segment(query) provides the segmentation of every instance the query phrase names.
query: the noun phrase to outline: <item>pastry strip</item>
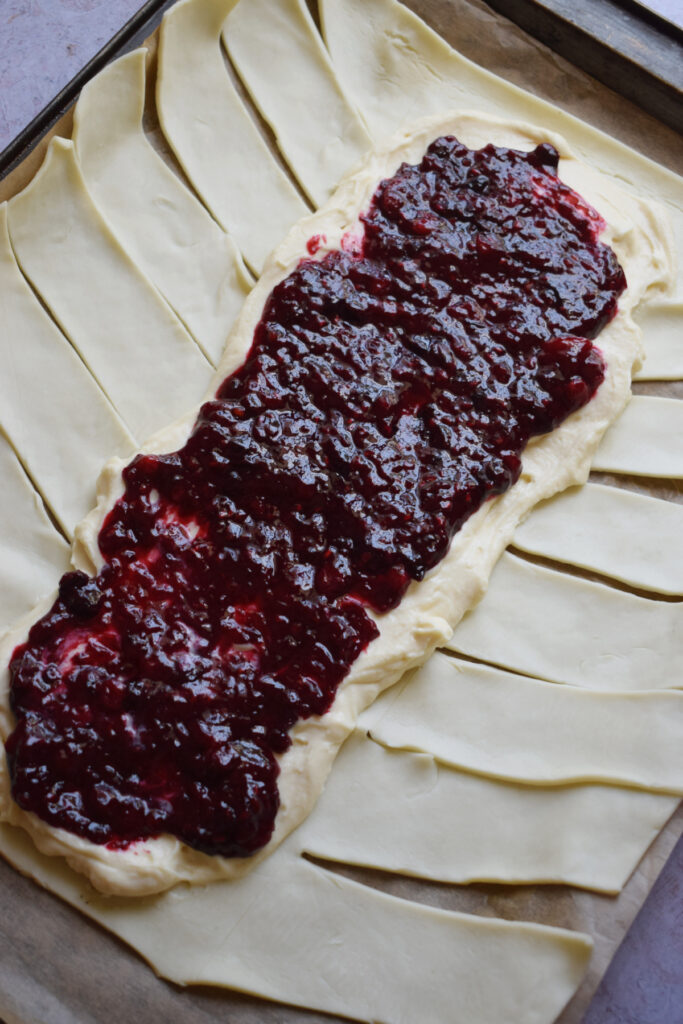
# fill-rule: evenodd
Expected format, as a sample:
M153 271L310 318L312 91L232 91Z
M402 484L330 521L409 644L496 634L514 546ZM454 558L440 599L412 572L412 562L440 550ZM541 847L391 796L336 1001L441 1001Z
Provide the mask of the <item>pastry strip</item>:
M683 761L679 755L683 733L683 693L655 691L635 693L604 693L539 681L435 654L429 663L408 678L386 712L372 728L372 738L390 747L427 752L445 764L489 776L539 785L591 782L628 785L645 790L683 795Z
M660 478L683 478L683 402L679 399L635 395L631 400L625 411L606 434L592 461L592 468L601 471Z
M43 166L28 187L8 203L8 222L12 245L21 267L112 402L135 438L141 440L186 411L207 386L212 368L193 340L147 279L137 269L102 221L87 193L75 160L72 144L56 137L51 143Z
M540 678L600 690L635 690L680 687L680 638L683 625L683 605L642 598L542 567L505 553L492 574L486 597L460 624L446 646L455 651Z
M144 110L146 49L140 49L115 61L85 87L75 108L73 139L79 164L90 195L103 216L137 265L152 281L189 330L213 365L218 362L228 333L251 284L234 242L216 223L195 196L178 179L148 141L141 125Z
M309 211L283 170L279 167L231 82L221 54L220 33L225 20L237 0L181 0L167 12L161 25L157 87L157 108L162 129L179 162L200 196L218 222L233 236L250 266L259 273L266 256L292 225Z
M536 508L527 521L518 528L513 539L514 546L524 551L591 570L638 588L669 595L683 595L683 506L618 488L590 483L563 493Z
M103 464L112 454L125 455L132 451L135 443L108 400L65 338L41 306L20 272L13 255L7 230L7 206L0 205L0 351L0 424L10 438L34 483L67 536L95 503L95 480Z
M653 299L637 312L635 319L643 331L646 351L643 366L634 373L634 380L678 380L683 378L683 301L672 299Z
M602 173L605 196L615 178L638 192L664 203L679 252L683 252L683 179L583 121L490 72L463 57L421 19L397 0L318 0L324 35L340 84L360 110L373 136L381 138L412 119L449 109L476 109L491 114L525 119L563 134L579 155ZM667 348L656 343L659 377L677 379L681 369L680 354ZM683 267L679 267L676 289L679 300L683 300ZM683 321L677 319L679 336L683 328Z
M441 910L389 896L301 860L291 840L255 873L240 881L201 888L183 889L141 902L101 898L71 873L38 854L18 832L0 824L0 846L4 855L139 951L161 975L180 984L202 983L228 987L316 1010L361 1020L380 1020L392 1024L498 1024L505 1019L520 1024L551 1024L581 980L593 944L587 936L542 925L503 921Z
M679 798L612 786L586 785L547 788L497 781L444 766L428 755L389 750L370 740L359 729L347 741L336 762L319 803L296 835L307 851L317 857L450 883L490 882L511 884L557 882L615 894L621 889L650 843L676 808Z
M231 59L258 109L274 131L279 148L314 205L318 206L327 200L345 172L361 158L370 146L370 137L338 83L329 58L303 0L249 0L235 6L223 28L223 40Z
M69 548L63 538L50 522L40 498L33 488L4 435L0 433L0 551L0 633L33 608L37 601L53 588L55 579L69 568Z

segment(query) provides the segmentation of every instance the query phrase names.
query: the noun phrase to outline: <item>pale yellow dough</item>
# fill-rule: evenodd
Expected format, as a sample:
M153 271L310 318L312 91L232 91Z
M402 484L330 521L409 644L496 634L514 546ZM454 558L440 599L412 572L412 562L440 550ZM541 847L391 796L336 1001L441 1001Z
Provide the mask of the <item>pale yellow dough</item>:
M371 737L389 747L427 753L453 767L496 778L543 786L584 782L600 782L683 796L683 758L679 757L683 733L683 692L652 691L635 693L600 692L546 682L455 659L439 653L401 684L401 693L372 727Z
M0 589L0 635L20 617L25 617L42 597L53 590L55 581L69 566L69 547L63 538L51 524L39 496L33 488L5 436L0 431L0 559L2 582Z
M526 552L591 570L635 587L666 595L683 595L683 505L646 496L619 488L588 483L581 487L572 489L540 505L516 531L512 542L514 546Z
M180 984L204 983L219 985L354 1019L401 1024L492 1024L551 1024L579 984L593 945L587 936L541 925L496 920L445 911L389 896L317 867L301 858L295 835L255 872L242 880L205 887L181 887L163 895L134 902L97 896L82 879L38 854L21 832L0 824L0 845L5 855L59 895L137 949L164 976Z
M533 564L506 552L494 570L486 597L462 622L447 644L454 651L543 679L599 690L636 690L677 688L683 685L680 669L680 642L683 631L683 604L643 598Z
M145 99L145 71L147 51L140 48L113 63L84 87L75 109L73 142L85 183L96 206L138 266L151 279L214 365L219 361L229 331L252 284L232 239L223 231L189 189L173 173L146 138L142 125Z
M283 170L279 167L233 86L223 61L220 38L222 26L237 0L181 0L167 12L161 25L157 87L157 109L164 134L189 179L218 222L232 235L251 268L259 273L268 254L295 222L307 213L308 209Z
M490 882L511 884L557 882L615 894L620 890L653 839L676 808L679 798L599 784L541 787L494 780L444 765L428 754L392 750L370 740L360 728L344 743L318 804L296 834L298 844L315 857L452 883ZM436 656L426 664L430 671Z
M172 311L123 250L100 217L88 195L74 156L72 143L56 137L51 141L44 163L31 183L8 203L8 223L12 247L22 269L110 399L137 442L191 408L208 383L212 367Z
M316 207L328 200L342 176L370 149L370 138L357 113L342 91L304 0L241 0L230 14L223 28L223 40L230 57L256 105L273 130L279 147L299 182Z
M610 428L593 459L592 469L610 472L660 478L683 478L683 400L638 395L633 397L627 408L617 422Z
M482 507L456 536L446 559L420 583L412 585L398 609L378 619L380 634L353 666L328 714L299 723L292 732L292 748L282 757L279 784L281 803L272 840L259 854L245 861L205 857L167 836L119 852L94 846L75 836L51 828L21 810L9 799L7 773L1 776L3 817L28 829L42 851L63 856L103 891L136 894L162 890L183 880L197 882L236 877L255 868L309 812L323 784L340 743L350 731L359 712L408 669L423 662L438 644L443 644L465 611L481 597L490 571L520 521L536 502L586 477L593 452L609 422L620 412L628 398L631 369L641 343L629 313L647 295L666 286L671 274L667 232L655 207L620 193L613 185L606 201L604 179L595 194L596 176L575 161L561 138L532 127L473 114L451 114L425 120L398 134L383 148L374 152L357 172L346 179L325 208L297 225L273 254L230 337L216 380L222 379L241 363L269 292L298 264L311 234L325 235L329 248L338 246L345 232L358 229L357 215L367 206L378 181L394 172L402 160L417 161L434 137L452 132L473 148L491 142L527 149L548 138L561 152L560 173L617 225L605 234L626 269L630 289L622 296L619 314L602 333L599 340L607 361L606 379L593 400L557 430L527 446L521 479L508 493ZM96 539L101 520L121 492L121 462L114 460L100 479L98 508L79 527L74 555L78 564L95 569L100 562ZM178 447L187 438L195 413L152 438L145 450L169 451ZM2 681L4 710L0 722L5 737L12 725L6 704L7 673ZM8 638L0 657L6 665L9 645L17 642L17 633Z
M125 455L134 449L134 441L109 401L66 339L40 305L18 268L7 231L7 206L0 206L0 414L0 426L9 436L29 474L66 535L70 537L75 526L92 508L95 498L95 480L104 462L114 454Z

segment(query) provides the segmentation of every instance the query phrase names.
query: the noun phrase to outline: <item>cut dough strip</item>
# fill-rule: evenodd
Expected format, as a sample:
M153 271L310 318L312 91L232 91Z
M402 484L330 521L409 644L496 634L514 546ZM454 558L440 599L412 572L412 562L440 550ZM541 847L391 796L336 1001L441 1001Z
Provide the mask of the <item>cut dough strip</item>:
M220 359L227 335L251 285L235 244L171 170L148 141L141 125L144 110L146 49L139 49L112 63L83 89L75 110L73 141L86 186L98 209L135 262L160 291L215 366Z
M547 789L495 781L440 765L429 755L387 750L357 731L346 743L335 764L320 801L298 833L298 840L309 853L321 858L452 883L490 882L514 884L556 882L612 893L619 892L651 842L678 805L679 798L604 785L583 785Z
M552 785L580 782L601 782L683 795L683 759L680 754L683 737L683 692L603 693L550 683L452 659L436 653L429 663L408 678L398 697L373 727L372 738L390 747L425 752L454 767L494 777L538 785Z
M69 343L42 308L20 272L13 255L7 230L7 209L4 203L0 208L0 348L0 425L9 437L43 498L67 536L95 504L95 480L104 462L114 454L125 455L133 450L133 440L107 399Z
M232 11L223 27L223 39L230 57L256 105L275 133L279 148L314 205L319 206L327 200L345 172L361 158L371 145L370 137L337 81L329 58L303 0L245 0Z
M100 898L62 866L39 855L17 830L1 825L0 844L3 855L138 950L164 976L180 984L202 983L224 986L308 1008L362 1020L380 1020L392 1024L496 1024L513 1019L516 1024L551 1024L581 981L592 944L588 936L539 925L504 921L445 911L391 897L314 866L299 857L289 842L252 874L238 882L180 890L140 902Z
M259 273L267 255L294 223L309 212L292 184L276 162L231 82L223 61L220 39L221 27L237 0L181 0L167 12L161 25L157 90L157 106L162 130L189 179L218 222L233 236L250 266Z
M643 332L645 348L645 357L643 365L634 375L635 380L683 380L683 300L652 299L636 312L635 319Z
M683 478L683 401L677 399L646 396L634 396L621 416L606 434L592 461L592 468L601 471L661 478Z
M540 678L600 690L631 690L679 687L683 685L680 669L680 640L683 630L683 604L649 600L534 565L507 553L502 556L491 577L488 592L480 604L463 619L446 646L455 651Z
M116 242L89 198L69 142L54 137L40 171L26 189L8 203L8 220L11 242L22 269L82 357L137 440L141 440L187 411L207 387L212 367L164 301Z
M53 590L56 579L69 568L69 549L67 543L50 522L38 494L34 490L5 437L0 433L0 562L0 633L22 616L26 615L44 595Z
M526 522L516 530L513 540L514 546L530 553L592 570L636 587L668 595L683 595L683 506L614 487L586 483L583 487L569 490L537 507Z

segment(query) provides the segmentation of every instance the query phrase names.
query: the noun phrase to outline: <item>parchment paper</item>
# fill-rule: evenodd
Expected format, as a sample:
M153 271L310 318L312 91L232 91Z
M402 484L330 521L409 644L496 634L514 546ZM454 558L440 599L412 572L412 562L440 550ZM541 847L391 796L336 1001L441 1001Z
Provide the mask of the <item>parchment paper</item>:
M2 912L0 916L0 1012L7 1024L117 1024L126 1020L142 1024L226 1024L329 1024L337 1018L277 1005L223 991L199 987L185 990L155 977L147 965L119 941L0 861ZM407 0L410 5L465 56L584 119L679 173L683 172L683 142L678 135L548 50L478 0ZM609 961L683 830L683 808L679 810L661 833L618 898L602 896L562 886L449 886L336 865L335 870L386 892L444 908L518 920L529 920L589 932L597 945L584 984L559 1019L558 1024L579 1024ZM13 173L0 182L0 200L11 197L28 182L41 162L47 143L46 138ZM683 501L680 484L628 481L645 492ZM178 170L164 145L150 107L145 124L154 143L171 165ZM682 384L636 386L640 392L683 396ZM70 136L71 117L68 113L50 133ZM624 478L608 478L610 483L621 484ZM148 42L156 50L156 34Z

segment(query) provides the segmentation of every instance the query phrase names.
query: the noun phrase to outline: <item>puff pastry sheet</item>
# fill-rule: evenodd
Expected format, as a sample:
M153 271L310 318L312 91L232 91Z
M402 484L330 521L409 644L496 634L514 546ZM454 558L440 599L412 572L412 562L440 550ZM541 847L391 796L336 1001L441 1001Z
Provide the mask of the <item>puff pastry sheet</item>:
M557 882L614 894L621 889L647 847L676 808L679 798L601 784L577 785L548 788L505 782L453 769L429 755L389 749L369 739L358 729L343 747L318 805L299 831L298 840L309 853L321 858L452 883L489 882L502 883Z
M592 468L596 470L648 477L683 479L683 401L678 399L636 395L632 398L624 412L608 431L593 459Z
M293 224L308 212L308 208L287 176L278 164L238 95L229 77L221 52L221 29L236 0L181 0L166 13L161 27L157 89L157 106L162 129L178 160L196 190L216 219L234 238L250 266L259 273L267 255Z
M427 752L444 763L476 773L538 785L550 785L580 782L606 782L683 796L683 760L679 755L683 726L683 692L605 693L545 682L462 661L436 653L427 664L406 678L396 699L372 727L371 737L389 747Z
M539 566L507 553L502 556L491 577L487 593L479 605L464 618L446 646L457 652L543 679L599 690L642 690L680 687L683 683L680 671L680 641L683 630L683 604L651 600Z
M120 246L101 219L87 193L70 143L56 137L51 143L45 161L33 181L7 205L11 243L21 267L112 402L136 440L145 438L190 408L208 385L212 366L174 314Z
M589 483L581 487L571 489L541 504L517 530L512 544L523 551L590 570L637 588L668 595L683 595L683 507L678 504L649 497L619 488Z
M65 534L70 537L74 528L94 504L96 478L104 462L111 456L129 454L134 447L133 439L108 400L67 340L41 306L19 270L13 254L7 229L7 206L0 206L0 394L0 425L11 439L27 470ZM14 529L10 520L20 515L8 502L3 536Z
M54 582L69 566L69 548L65 540L52 526L42 504L4 435L0 432L0 552L0 567L2 582L0 589L0 635L20 617L26 616L39 600L54 588Z
M139 49L115 61L85 87L75 108L73 141L85 183L98 209L141 270L151 279L214 365L219 361L228 332L252 284L234 243L161 158L145 136L142 124L145 100L146 49Z
M256 105L273 130L279 147L299 182L316 207L327 200L344 174L361 159L370 146L370 138L358 115L339 85L326 50L303 0L249 0L237 4L225 22L222 35L228 53Z
M94 920L99 921L152 962L159 973L180 984L209 983L360 1020L379 1020L394 1024L499 1024L506 1019L519 1024L547 1024L554 1020L582 978L592 945L587 936L539 925L496 920L445 911L388 896L317 867L300 858L294 836L254 873L239 882L175 890L163 896L134 901L101 898L67 869L39 855L26 838L10 826L0 825L0 847L4 855Z

